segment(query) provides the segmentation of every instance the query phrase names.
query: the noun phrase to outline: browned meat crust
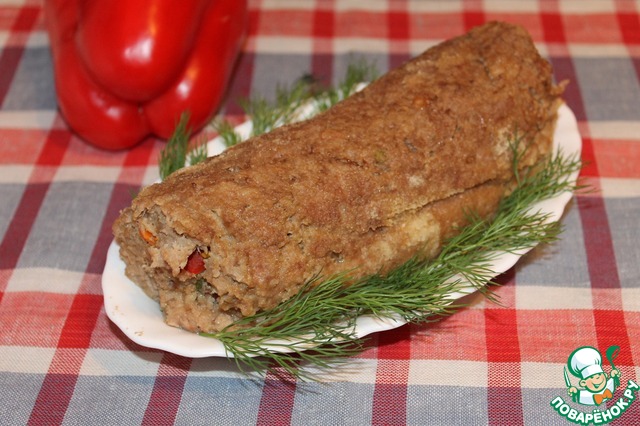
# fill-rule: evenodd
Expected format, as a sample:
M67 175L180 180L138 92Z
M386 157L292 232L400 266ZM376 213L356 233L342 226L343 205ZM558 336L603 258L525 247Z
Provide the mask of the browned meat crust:
M442 240L462 224L469 209L488 216L495 210L513 175L509 142L516 129L531 142L521 166L530 166L549 153L561 88L553 85L550 65L540 57L525 29L502 23L491 23L433 48L369 85L366 89L309 121L286 126L246 142L204 163L178 171L163 182L144 189L113 225L129 277L159 302L169 324L193 331L215 332L239 318L273 306L299 291L302 284L316 274L330 275L347 269L359 276L389 269L420 253L427 258L438 253ZM194 249L204 253L206 270L195 275L183 269Z

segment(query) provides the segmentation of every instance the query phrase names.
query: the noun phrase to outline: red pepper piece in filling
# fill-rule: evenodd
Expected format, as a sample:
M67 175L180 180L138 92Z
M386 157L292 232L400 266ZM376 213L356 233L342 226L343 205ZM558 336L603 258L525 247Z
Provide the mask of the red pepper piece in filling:
M190 255L184 268L184 270L193 274L198 274L202 272L206 269L205 267L204 260L201 254L196 250Z

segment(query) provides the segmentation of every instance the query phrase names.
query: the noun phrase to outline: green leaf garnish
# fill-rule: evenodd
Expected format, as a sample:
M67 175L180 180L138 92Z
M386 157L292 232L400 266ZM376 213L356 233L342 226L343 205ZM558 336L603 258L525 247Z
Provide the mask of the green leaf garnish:
M308 117L300 114L300 110L305 106L310 106L314 114L324 111L354 93L357 89L359 84L371 81L378 76L373 65L362 60L350 64L347 68L344 79L334 88L319 89L317 81L311 76L307 75L300 78L289 87L280 86L276 88L275 100L269 101L263 97L258 97L240 102L242 108L251 121L252 125L251 136L258 136L280 126L294 122ZM227 148L240 143L243 139L235 130L233 125L225 120L216 120L213 125Z
M264 97L256 97L249 101L241 102L243 108L248 116L250 116L253 124L251 136L258 136L284 124L292 122L301 105L310 98L310 94L309 90L310 86L305 78L301 78L295 82L291 88L282 87L280 86L276 88L276 98L274 103L268 102Z
M235 128L229 121L220 119L213 122L213 126L218 133L222 140L226 148L231 147L243 141L242 137L235 131Z
M201 141L196 141L195 145L190 147L192 132L188 127L189 115L188 111L181 114L175 129L164 148L160 151L159 166L159 174L162 181L175 171L185 166L185 164L193 165L203 161L207 158L207 151L206 144Z
M337 103L354 93L357 89L359 84L372 81L378 77L377 73L374 67L370 64L363 60L349 64L344 79L334 88L325 90L315 96L316 106L317 110L321 112L330 108Z

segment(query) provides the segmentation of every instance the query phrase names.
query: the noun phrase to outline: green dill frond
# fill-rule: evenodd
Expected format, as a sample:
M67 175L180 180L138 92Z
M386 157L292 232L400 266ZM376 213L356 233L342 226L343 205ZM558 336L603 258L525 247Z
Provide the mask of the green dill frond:
M245 101L241 101L241 105L247 115L251 118L253 126L251 136L257 136L270 131L275 128L294 121L302 104L311 97L309 80L301 77L290 87L277 86L276 91L275 102L269 102L265 97L256 97L250 100Z
M159 174L162 181L175 171L182 168L186 165L194 165L203 161L207 158L207 148L206 141L203 137L193 142L190 147L192 132L188 126L189 116L188 112L182 113L173 133L160 153L159 160Z
M363 60L350 63L347 68L344 79L334 88L330 88L317 94L314 97L316 103L316 107L319 112L325 111L333 106L337 103L353 94L361 83L374 81L378 76L376 69L372 64Z
M229 121L221 119L214 120L213 126L215 130L221 138L226 148L229 148L242 142L242 138L235 129L235 128Z
M164 147L160 152L159 165L159 173L162 181L173 172L185 166L187 155L191 131L187 126L189 119L189 112L182 113L174 131Z
M208 157L207 146L207 142L205 138L200 138L194 142L193 147L189 151L187 155L187 165L194 165L204 161Z
M274 101L269 101L263 97L257 96L248 100L241 100L240 104L246 115L250 118L252 125L251 137L257 136L270 131L277 127L295 122L308 117L300 114L306 105L313 108L314 114L324 111L354 93L357 89L359 84L370 82L378 76L373 65L363 60L350 64L347 69L344 78L335 88L331 87L324 89L319 88L316 79L309 75L304 75L293 83L290 87L282 86L277 86ZM218 120L213 124L227 146L233 146L241 141L238 135L234 134L233 126L224 120Z

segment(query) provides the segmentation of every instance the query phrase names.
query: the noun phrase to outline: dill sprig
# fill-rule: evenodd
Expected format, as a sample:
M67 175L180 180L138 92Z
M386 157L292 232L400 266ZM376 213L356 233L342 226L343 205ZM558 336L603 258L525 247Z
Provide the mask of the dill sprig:
M243 141L243 138L236 131L234 126L229 121L222 119L218 119L213 122L213 126L216 131L221 139L226 148L231 147Z
M369 63L363 60L350 63L346 71L344 79L334 88L329 88L319 93L315 97L315 106L318 112L325 111L337 103L353 94L363 82L369 82L375 80L378 76L375 68Z
M191 131L187 127L188 117L188 113L182 113L173 133L160 153L159 160L159 172L161 180L163 180L172 173L185 165Z
M248 101L241 101L241 105L247 115L250 116L253 124L251 136L257 136L270 131L277 127L294 121L302 105L311 97L309 80L305 78L300 78L290 88L279 86L276 89L276 95L275 102L269 102L265 97L256 97Z
M193 147L189 151L187 155L187 165L194 165L203 161L208 157L208 154L206 140L203 138L198 138L194 143Z
M186 164L193 165L203 161L207 158L207 149L204 141L195 141L194 145L190 146L192 131L188 126L189 116L188 111L181 114L174 131L161 151L159 157L159 174L162 181L172 173L177 170L184 167Z
M303 76L295 81L290 87L280 86L276 88L275 100L271 101L260 95L248 100L241 100L240 105L245 113L250 119L252 127L250 136L258 136L280 126L302 120L325 110L351 95L358 90L360 84L372 81L378 76L374 66L366 61L361 60L350 63L347 68L343 80L334 87L320 88L315 78L309 75ZM218 119L212 124L227 148L236 145L244 139L227 120Z

